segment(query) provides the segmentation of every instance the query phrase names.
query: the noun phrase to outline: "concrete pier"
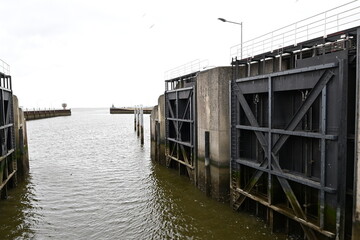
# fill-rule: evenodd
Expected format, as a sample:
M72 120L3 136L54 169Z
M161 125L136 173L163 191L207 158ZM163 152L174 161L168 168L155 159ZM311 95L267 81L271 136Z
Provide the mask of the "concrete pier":
M198 181L198 186L202 191L206 192L206 178L205 151L206 147L205 142L205 133L209 132L210 137L209 174L210 193L213 198L223 201L228 201L230 192L229 189L229 175L230 171L229 158L229 109L228 105L229 93L229 83L232 71L231 67L220 67L200 72L196 78L197 86L197 133L198 137L197 144L197 155L198 163L197 171Z
M47 118L59 117L64 116L71 116L71 109L58 109L54 110L30 110L24 111L24 115L27 121L34 120L42 119Z
M119 108L113 107L111 108L110 109L110 114L133 114L135 109L136 108ZM146 114L151 114L151 112L153 108L154 107L145 107L147 108L143 108L143 113Z

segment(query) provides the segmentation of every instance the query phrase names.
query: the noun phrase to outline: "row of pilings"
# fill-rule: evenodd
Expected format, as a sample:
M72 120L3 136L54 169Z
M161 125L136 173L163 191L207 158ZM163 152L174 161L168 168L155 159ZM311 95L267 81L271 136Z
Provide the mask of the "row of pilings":
M141 105L139 106L135 106L134 109L134 129L137 134L138 138L140 138L141 145L145 144L144 143L144 128L143 113L144 115L143 106Z

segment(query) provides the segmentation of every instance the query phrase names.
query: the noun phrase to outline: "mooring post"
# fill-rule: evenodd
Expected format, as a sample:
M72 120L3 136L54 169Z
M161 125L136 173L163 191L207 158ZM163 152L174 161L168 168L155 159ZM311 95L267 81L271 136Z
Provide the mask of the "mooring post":
M145 144L144 143L144 133L143 118L143 108L141 105L140 110L140 131L141 145Z
M205 131L205 183L206 195L209 196L210 196L211 190L211 184L210 167L210 144L209 139L210 135L209 131Z
M134 108L134 130L136 133L136 105Z
M137 136L140 137L140 110L138 105L137 110Z

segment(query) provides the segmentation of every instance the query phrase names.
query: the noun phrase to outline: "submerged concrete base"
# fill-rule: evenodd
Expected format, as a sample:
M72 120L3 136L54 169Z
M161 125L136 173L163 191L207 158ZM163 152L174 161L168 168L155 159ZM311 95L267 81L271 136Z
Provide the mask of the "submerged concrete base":
M209 170L210 178L210 186L208 186L210 189L210 196L215 199L222 202L228 202L230 199L229 181L230 177L229 167L228 165L220 166L213 162L210 162L210 172ZM202 192L206 192L206 170L205 163L204 159L198 159L198 182L197 180L198 187Z
M356 220L353 224L352 240L359 240L360 238L360 220Z
M205 156L205 132L209 132L209 140L210 178L210 196L220 201L228 201L230 192L229 187L230 178L229 131L230 128L229 123L229 81L232 76L232 71L231 67L220 67L201 72L197 78L197 120L198 170L198 184L200 189L206 189L205 182L205 166L204 162Z

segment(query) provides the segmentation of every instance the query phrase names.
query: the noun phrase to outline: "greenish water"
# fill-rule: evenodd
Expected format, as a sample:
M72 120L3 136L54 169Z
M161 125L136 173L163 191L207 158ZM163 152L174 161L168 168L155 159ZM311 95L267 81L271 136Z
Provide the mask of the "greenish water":
M245 239L254 240L287 239L284 235L273 234L263 221L246 213L234 213L228 204L219 203L207 197L176 172L153 163L150 159L149 124L149 116L145 115L145 144L142 148L133 128L133 115L109 115L107 109L74 109L72 117L62 117L28 122L29 149L31 170L29 178L15 189L11 190L9 199L0 203L0 239Z

